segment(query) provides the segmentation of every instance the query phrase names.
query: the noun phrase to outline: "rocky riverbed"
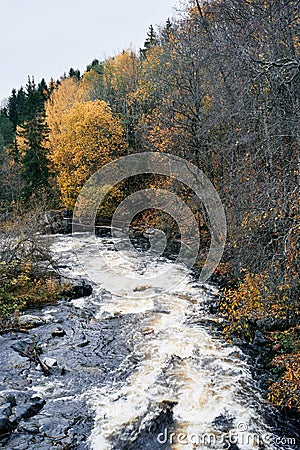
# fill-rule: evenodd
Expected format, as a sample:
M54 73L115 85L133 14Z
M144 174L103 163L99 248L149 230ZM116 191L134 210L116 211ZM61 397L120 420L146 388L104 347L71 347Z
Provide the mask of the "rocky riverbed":
M133 317L111 317L100 321L92 320L98 307L92 297L88 303L89 308L82 309L77 306L81 300L63 301L56 305L46 307L42 310L31 310L30 314L39 318L43 323L38 325L33 319L33 327L26 333L11 333L1 336L1 363L0 422L1 442L7 449L18 450L33 449L70 448L87 449L86 440L90 433L93 425L93 416L86 405L86 399L82 398L86 387L98 386L107 382L113 373L116 378L118 367L131 352L130 339ZM50 375L45 376L40 366L30 361L28 357L21 356L20 352L29 353L30 346L36 348L40 358L49 368ZM120 380L127 375L119 372Z
M214 315L215 289L211 286L199 286L191 277L182 288L150 298L142 293L149 291L150 285L133 291L133 298L127 299L112 293L102 287L81 281L82 273L74 256L72 237L53 237L53 251L59 258L59 264L65 276L73 279L72 299L67 298L54 305L28 311L21 318L22 328L28 328L26 332L10 332L1 336L0 401L0 445L9 450L89 449L98 450L148 450L225 448L233 450L264 449L298 449L296 429L279 418L271 407L265 404L261 392L262 372L253 373L250 357L236 346L227 344L217 332L217 319ZM212 446L170 441L169 434L173 432L187 435L209 433L217 439ZM101 238L102 249L117 263L119 258L109 240ZM242 443L245 435L252 437L259 434L259 443ZM251 351L259 356L264 343L258 341ZM229 437L239 431L239 442L229 442ZM269 442L264 442L264 436L268 436Z

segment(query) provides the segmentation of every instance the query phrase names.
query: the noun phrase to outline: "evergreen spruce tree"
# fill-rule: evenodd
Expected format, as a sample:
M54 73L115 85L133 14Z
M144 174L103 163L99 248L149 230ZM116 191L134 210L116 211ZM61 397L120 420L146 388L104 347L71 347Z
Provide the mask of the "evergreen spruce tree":
M48 87L46 83L44 78L43 77L41 81L38 85L37 90L38 92L40 105L38 105L42 108L44 107L44 103L48 100L49 96L49 92Z
M8 97L7 107L7 111L8 117L13 125L14 131L16 130L16 126L20 124L19 120L18 101L16 90L17 89L13 89L11 94L9 98Z
M0 111L0 133L2 137L0 147L1 147L2 144L2 148L10 146L13 143L14 139L14 126L10 119L9 119L7 110L8 109L4 108Z
M147 34L147 37L144 44L144 48L142 49L140 49L140 56L142 60L146 58L147 52L152 48L159 44L156 32L155 33L153 25L150 25L149 30Z
M4 164L3 163L4 155L4 138L1 132L0 133L0 165Z
M18 130L19 144L19 151L21 154L21 161L23 169L23 177L26 183L26 187L24 193L27 198L30 197L35 190L40 187L44 187L48 185L49 172L48 167L47 152L44 145L48 135L48 128L45 121L45 113L44 104L42 101L42 95L40 89L36 87L34 80L29 78L26 87L26 120Z
M86 70L86 72L88 72L93 69L94 71L98 72L99 68L103 69L103 63L101 63L98 59L94 59L91 63L87 65Z
M171 34L172 34L173 27L172 23L169 18L168 18L164 27L161 32L161 37L163 42L165 43L169 43Z
M21 125L25 119L26 109L26 95L23 87L22 87L18 90L17 95L17 105L18 121L18 125Z
M80 79L80 71L78 69L74 70L73 68L70 68L68 76L72 78L72 77L76 79L75 80L79 81Z

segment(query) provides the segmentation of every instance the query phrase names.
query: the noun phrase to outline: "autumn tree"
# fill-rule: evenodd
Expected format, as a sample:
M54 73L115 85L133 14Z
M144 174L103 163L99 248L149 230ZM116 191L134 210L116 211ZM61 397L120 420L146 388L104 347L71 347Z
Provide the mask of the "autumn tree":
M63 80L55 87L49 99L46 104L45 110L46 114L46 120L49 131L47 142L44 143L52 154L60 141L60 136L62 132L62 126L65 114L73 107L78 89L78 84L74 78L74 76Z
M134 130L137 117L137 113L134 102L131 101L131 95L136 90L138 81L139 63L137 56L130 48L117 55L108 59L101 63L95 59L83 76L77 95L78 101L97 100L103 100L107 102L112 109L113 113L120 115L124 125L126 137L128 142L131 147L135 147L135 139Z
M26 184L22 175L22 169L21 165L12 158L8 151L4 151L0 156L1 157L0 166L0 201L7 205L14 203L18 201L22 198Z
M88 178L101 167L118 156L122 155L126 148L126 143L124 139L124 131L120 120L113 116L111 109L106 102L98 100L94 101L76 102L62 117L60 133L56 136L56 145L50 148L50 159L56 171L57 180L61 194L61 198L64 205L68 208L72 208L83 185Z

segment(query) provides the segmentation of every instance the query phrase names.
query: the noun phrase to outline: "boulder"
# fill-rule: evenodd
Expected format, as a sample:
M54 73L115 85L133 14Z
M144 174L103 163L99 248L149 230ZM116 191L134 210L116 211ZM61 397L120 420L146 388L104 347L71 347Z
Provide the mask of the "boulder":
M46 358L43 358L43 362L46 366L50 368L55 367L59 366L58 365L58 363L56 359L48 357L44 357Z
M270 345L270 341L259 331L257 330L256 329L254 338L253 343L254 346L263 346Z
M56 211L51 210L44 212L43 225L45 233L56 234L60 233L65 234L70 234L72 231L72 217L71 212L66 210Z
M85 280L78 280L76 281L75 281L72 287L68 289L64 290L63 295L71 299L75 299L83 297L89 296L92 294L93 290L92 285L90 284Z
M0 415L0 438L4 436L9 435L13 428L14 428L12 423L11 422L6 416Z
M1 406L0 407L0 416L10 417L8 416L10 416L12 411L11 406L11 404L10 403L6 403Z
M66 334L65 330L63 330L63 329L59 327L55 329L52 332L52 337L64 337Z
M40 326L46 323L45 319L42 318L38 316L27 314L26 315L20 316L18 320L19 324L20 325L26 328L32 328Z
M14 415L14 419L16 423L18 423L22 420L26 420L34 416L39 413L46 403L45 400L38 398L34 398L29 402L22 405L19 405L13 408L12 413Z

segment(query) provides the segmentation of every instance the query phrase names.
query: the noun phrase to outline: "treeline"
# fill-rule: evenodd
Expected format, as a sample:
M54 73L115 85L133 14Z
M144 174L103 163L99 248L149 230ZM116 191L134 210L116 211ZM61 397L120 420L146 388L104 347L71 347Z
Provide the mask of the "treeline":
M31 79L23 90L14 91L1 111L0 132L1 166L0 170L1 198L5 204L30 199L38 194L50 197L54 207L72 208L83 184L99 167L120 155L140 151L163 151L176 154L199 166L216 186L226 210L228 222L228 239L224 259L218 271L232 281L231 289L225 292L222 305L228 339L237 334L244 339L254 340L257 330L266 333L272 344L277 371L270 392L270 398L277 404L300 409L299 397L300 352L299 345L299 232L300 222L299 199L300 169L300 68L299 3L295 0L218 0L202 4L191 1L179 19L170 20L158 30L150 27L145 44L138 54L129 49L103 61L93 60L82 76L74 70L57 82L35 84ZM115 197L121 199L127 189L123 186L115 192ZM171 180L158 181L168 187ZM105 213L109 216L112 212L109 207Z

